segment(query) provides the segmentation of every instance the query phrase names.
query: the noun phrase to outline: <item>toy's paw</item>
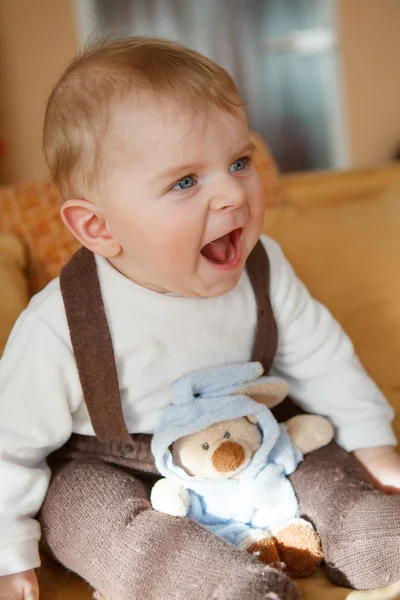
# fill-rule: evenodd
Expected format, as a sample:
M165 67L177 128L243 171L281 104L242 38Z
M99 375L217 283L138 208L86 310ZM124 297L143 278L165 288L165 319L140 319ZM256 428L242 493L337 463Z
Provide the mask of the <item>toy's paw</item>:
M332 424L324 417L316 415L298 415L288 420L285 424L288 434L291 440L303 454L307 454L328 444L333 439L334 431Z
M261 562L276 568L282 570L283 566L280 560L275 540L271 534L267 531L255 529L251 531L246 537L240 545L240 547L255 557Z
M304 577L312 574L319 566L323 558L323 554L318 534L310 523L303 519L292 519L291 521L273 526L271 530L274 537L277 549L280 559L285 565L285 572L289 575L295 577Z
M153 486L150 498L153 509L166 514L177 517L183 517L187 515L190 503L190 494L187 489L168 479L161 479Z

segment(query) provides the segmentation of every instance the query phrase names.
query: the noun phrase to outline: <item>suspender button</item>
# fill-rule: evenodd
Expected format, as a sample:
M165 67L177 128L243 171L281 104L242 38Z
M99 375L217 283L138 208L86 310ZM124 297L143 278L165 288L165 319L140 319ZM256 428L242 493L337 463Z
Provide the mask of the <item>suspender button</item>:
M120 453L121 456L125 458L131 454L132 454L133 450L133 446L130 444L122 444L119 449Z

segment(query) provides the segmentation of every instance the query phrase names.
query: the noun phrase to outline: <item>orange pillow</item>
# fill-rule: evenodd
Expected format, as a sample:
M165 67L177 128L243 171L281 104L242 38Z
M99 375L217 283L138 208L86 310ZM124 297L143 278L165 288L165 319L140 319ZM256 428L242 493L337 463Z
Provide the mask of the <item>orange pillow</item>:
M29 301L27 280L25 275L26 259L24 248L20 240L12 235L0 233L0 287L1 291L0 298L0 355L1 355L10 332L17 318Z
M79 247L79 243L72 236L63 224L59 215L61 200L59 193L55 187L48 183L40 183L36 184L21 184L13 186L0 188L0 231L17 235L25 244L28 257L28 266L27 270L30 292L32 294L37 292L41 289L52 279L58 275L63 265Z

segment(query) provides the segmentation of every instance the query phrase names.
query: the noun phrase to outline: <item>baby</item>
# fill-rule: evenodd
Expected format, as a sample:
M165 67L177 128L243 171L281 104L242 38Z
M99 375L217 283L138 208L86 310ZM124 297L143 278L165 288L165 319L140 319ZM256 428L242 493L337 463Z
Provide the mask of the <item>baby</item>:
M284 574L231 547L189 519L175 519L150 510L149 491L158 477L150 453L150 437L169 402L171 383L183 375L208 366L259 359L267 370L288 380L292 397L303 410L328 416L335 427L337 442L309 456L292 478L304 514L314 522L322 539L328 575L339 584L369 589L390 583L400 575L400 496L375 491L366 475L367 470L380 487L400 490L400 459L391 425L393 411L355 357L352 344L327 310L311 298L274 241L262 235L265 205L263 190L253 163L253 146L241 100L229 75L210 60L176 42L133 37L88 49L67 68L49 98L44 129L44 149L49 168L65 199L61 211L64 223L83 246L61 274L33 299L16 324L0 364L0 600L37 600L38 587L34 569L39 566L38 539L57 561L78 574L109 600L151 600L298 599L296 587Z

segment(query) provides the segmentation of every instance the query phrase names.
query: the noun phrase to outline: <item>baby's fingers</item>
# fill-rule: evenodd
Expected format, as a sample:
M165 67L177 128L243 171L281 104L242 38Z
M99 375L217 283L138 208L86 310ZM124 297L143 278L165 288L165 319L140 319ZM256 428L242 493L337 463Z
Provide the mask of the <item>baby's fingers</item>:
M39 600L39 592L38 583L36 577L24 583L24 593L23 600Z
M34 569L27 571L0 577L0 600L39 600L39 590L37 578Z
M25 592L24 596L24 600L39 600L39 591L37 590L31 590L27 592Z

